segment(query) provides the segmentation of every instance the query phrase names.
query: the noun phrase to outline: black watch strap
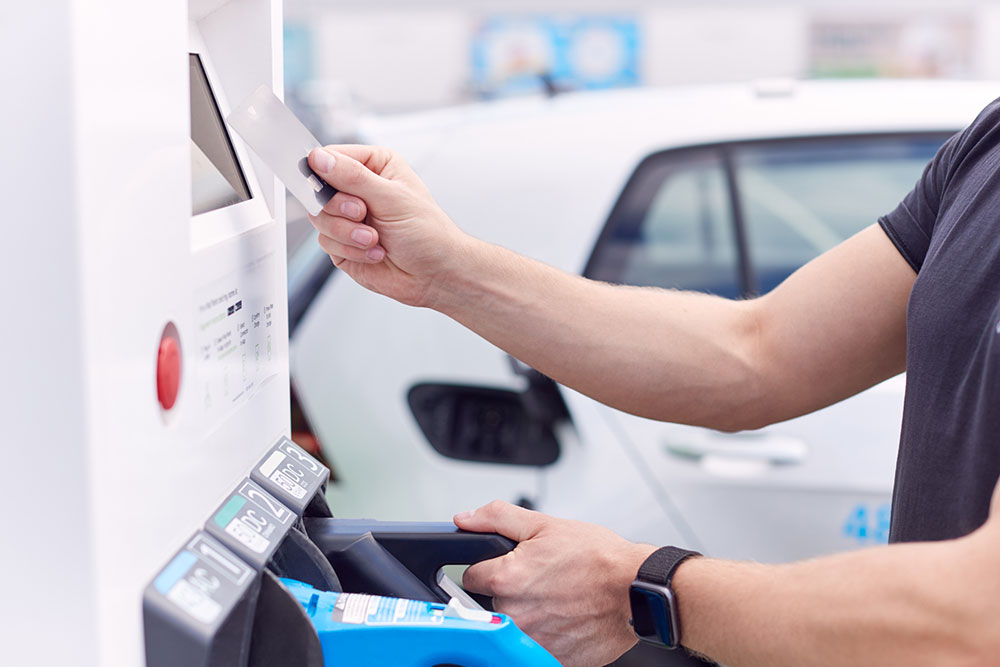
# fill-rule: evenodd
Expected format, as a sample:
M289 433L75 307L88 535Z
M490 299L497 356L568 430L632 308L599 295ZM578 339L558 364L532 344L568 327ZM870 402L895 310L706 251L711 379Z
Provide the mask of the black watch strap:
M644 562L640 568L637 575L638 580L669 587L673 576L680 564L689 558L703 555L699 552L668 546L659 549L651 554Z

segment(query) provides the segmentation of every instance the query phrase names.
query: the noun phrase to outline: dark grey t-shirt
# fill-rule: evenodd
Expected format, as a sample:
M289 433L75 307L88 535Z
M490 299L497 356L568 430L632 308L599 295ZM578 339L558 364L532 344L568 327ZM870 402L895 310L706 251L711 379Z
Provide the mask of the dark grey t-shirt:
M985 523L991 495L1000 474L1000 99L988 106L969 128L947 141L927 168L914 189L896 209L878 222L918 275L909 300L907 315L907 382L889 541L939 540L963 536Z

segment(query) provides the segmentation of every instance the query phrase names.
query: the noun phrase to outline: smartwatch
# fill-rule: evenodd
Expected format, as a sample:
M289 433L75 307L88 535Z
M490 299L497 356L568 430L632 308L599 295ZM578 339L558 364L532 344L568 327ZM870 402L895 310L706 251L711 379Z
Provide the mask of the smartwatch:
M630 586L629 594L632 617L630 622L638 639L646 643L669 649L674 649L681 645L681 632L677 599L670 585L674 573L681 563L689 558L703 555L697 552L673 547L663 547L651 554L639 569L636 580Z

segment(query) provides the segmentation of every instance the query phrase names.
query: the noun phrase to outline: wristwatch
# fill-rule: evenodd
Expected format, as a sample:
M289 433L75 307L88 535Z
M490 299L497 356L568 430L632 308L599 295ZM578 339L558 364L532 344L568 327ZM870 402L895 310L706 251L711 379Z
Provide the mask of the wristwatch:
M670 586L673 574L682 562L689 558L701 556L698 552L672 547L662 547L649 556L639 569L636 580L630 586L629 594L632 617L630 622L638 638L643 642L665 648L674 649L681 645L681 631L678 606L676 596Z

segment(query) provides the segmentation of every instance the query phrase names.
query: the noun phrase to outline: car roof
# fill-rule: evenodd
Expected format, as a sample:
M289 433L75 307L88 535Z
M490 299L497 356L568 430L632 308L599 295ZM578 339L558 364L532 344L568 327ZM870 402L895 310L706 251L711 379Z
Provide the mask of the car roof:
M954 131L970 123L978 111L1000 95L999 82L934 80L764 80L745 84L716 84L566 93L551 98L536 96L470 104L427 111L365 119L362 127L366 135L378 136L446 132L460 126L519 126L522 131L543 134L554 126L585 136L600 126L614 125L624 140L633 137L653 150L677 146L764 138L863 133L937 130Z
M685 146L774 138L912 132L955 132L968 125L985 106L1000 94L1000 84L993 82L947 81L844 81L824 80L681 86L562 94L553 98L537 97L512 99L368 119L361 125L365 139L394 148L410 162L446 211L468 232L571 271L580 271L611 208L636 166L649 154Z

